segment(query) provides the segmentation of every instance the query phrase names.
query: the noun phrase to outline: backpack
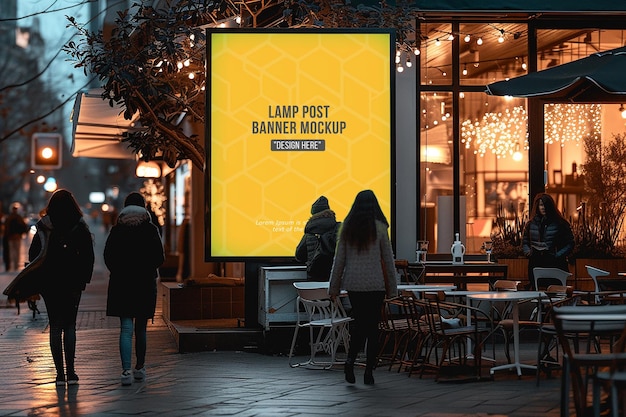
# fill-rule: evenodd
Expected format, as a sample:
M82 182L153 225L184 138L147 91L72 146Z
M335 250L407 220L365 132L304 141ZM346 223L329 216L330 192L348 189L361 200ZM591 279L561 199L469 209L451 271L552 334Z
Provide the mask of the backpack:
M336 228L334 228L322 234L311 234L309 235L316 239L315 247L311 258L307 265L308 276L312 279L319 279L328 280L330 276L330 272L332 268L337 238Z

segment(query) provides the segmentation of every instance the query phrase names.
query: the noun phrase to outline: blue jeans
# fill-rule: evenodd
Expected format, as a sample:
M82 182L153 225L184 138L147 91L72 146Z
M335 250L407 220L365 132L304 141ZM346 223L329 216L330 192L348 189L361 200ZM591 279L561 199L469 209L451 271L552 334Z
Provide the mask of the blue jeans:
M130 370L132 363L132 344L133 328L134 326L135 342L136 364L136 369L141 369L145 363L146 347L147 339L146 337L147 319L138 318L133 320L133 318L127 317L120 317L120 322L121 328L119 342L119 347L123 370Z

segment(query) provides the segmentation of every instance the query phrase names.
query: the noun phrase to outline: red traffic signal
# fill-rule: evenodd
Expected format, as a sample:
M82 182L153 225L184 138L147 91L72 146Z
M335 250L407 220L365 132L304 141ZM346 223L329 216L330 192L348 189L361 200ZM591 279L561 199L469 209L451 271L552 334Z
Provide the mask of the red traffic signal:
M62 135L55 133L36 133L32 135L31 162L31 167L34 169L59 169L62 165Z

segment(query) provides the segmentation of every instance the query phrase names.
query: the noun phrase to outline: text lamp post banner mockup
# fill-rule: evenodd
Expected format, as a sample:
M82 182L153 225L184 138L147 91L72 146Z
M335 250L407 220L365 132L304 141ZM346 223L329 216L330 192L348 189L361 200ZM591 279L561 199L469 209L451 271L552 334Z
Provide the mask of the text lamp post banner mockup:
M394 169L392 154L394 147L394 78L393 63L395 36L393 30L277 30L209 29L207 43L207 124L206 259L292 258L310 215L311 205L321 195L326 196L339 221L345 218L358 192L366 188L374 191L388 220L392 222Z

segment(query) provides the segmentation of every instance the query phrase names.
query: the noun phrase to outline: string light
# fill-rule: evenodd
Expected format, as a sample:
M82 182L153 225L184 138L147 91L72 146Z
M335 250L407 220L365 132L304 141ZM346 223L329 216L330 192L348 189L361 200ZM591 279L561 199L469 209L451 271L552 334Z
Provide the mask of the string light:
M520 144L523 144L523 150L528 151L527 115L523 106L516 106L512 110L506 109L502 112L494 113L486 113L481 120L474 121L467 119L461 124L461 141L467 149L474 148L474 154L484 157L487 152L494 154L498 159L510 156L518 162L523 157ZM602 125L601 114L601 104L548 104L544 113L545 126L544 137L547 144L559 143L562 147L567 142L574 142L578 145L583 138L588 137L600 138Z
M597 104L553 104L546 105L544 114L545 126L544 135L546 144L560 143L562 147L567 142L574 142L579 144L584 137L590 136L600 138L602 125L601 114L601 105Z
M499 32L500 32L498 37L498 41L499 43L503 43L505 39L505 33L504 29L500 29Z
M525 145L525 149L527 149L528 138L527 127L527 116L525 110L522 106L516 106L511 110L507 108L502 112L494 113L490 112L485 114L480 121L473 122L469 119L465 120L461 126L461 143L464 143L466 149L471 149L473 144L474 149L474 154L484 157L488 151L495 155L498 159L513 155L517 149L517 145L522 141Z
M471 41L471 37L468 33L467 35L465 35L464 40L467 44L468 43Z

